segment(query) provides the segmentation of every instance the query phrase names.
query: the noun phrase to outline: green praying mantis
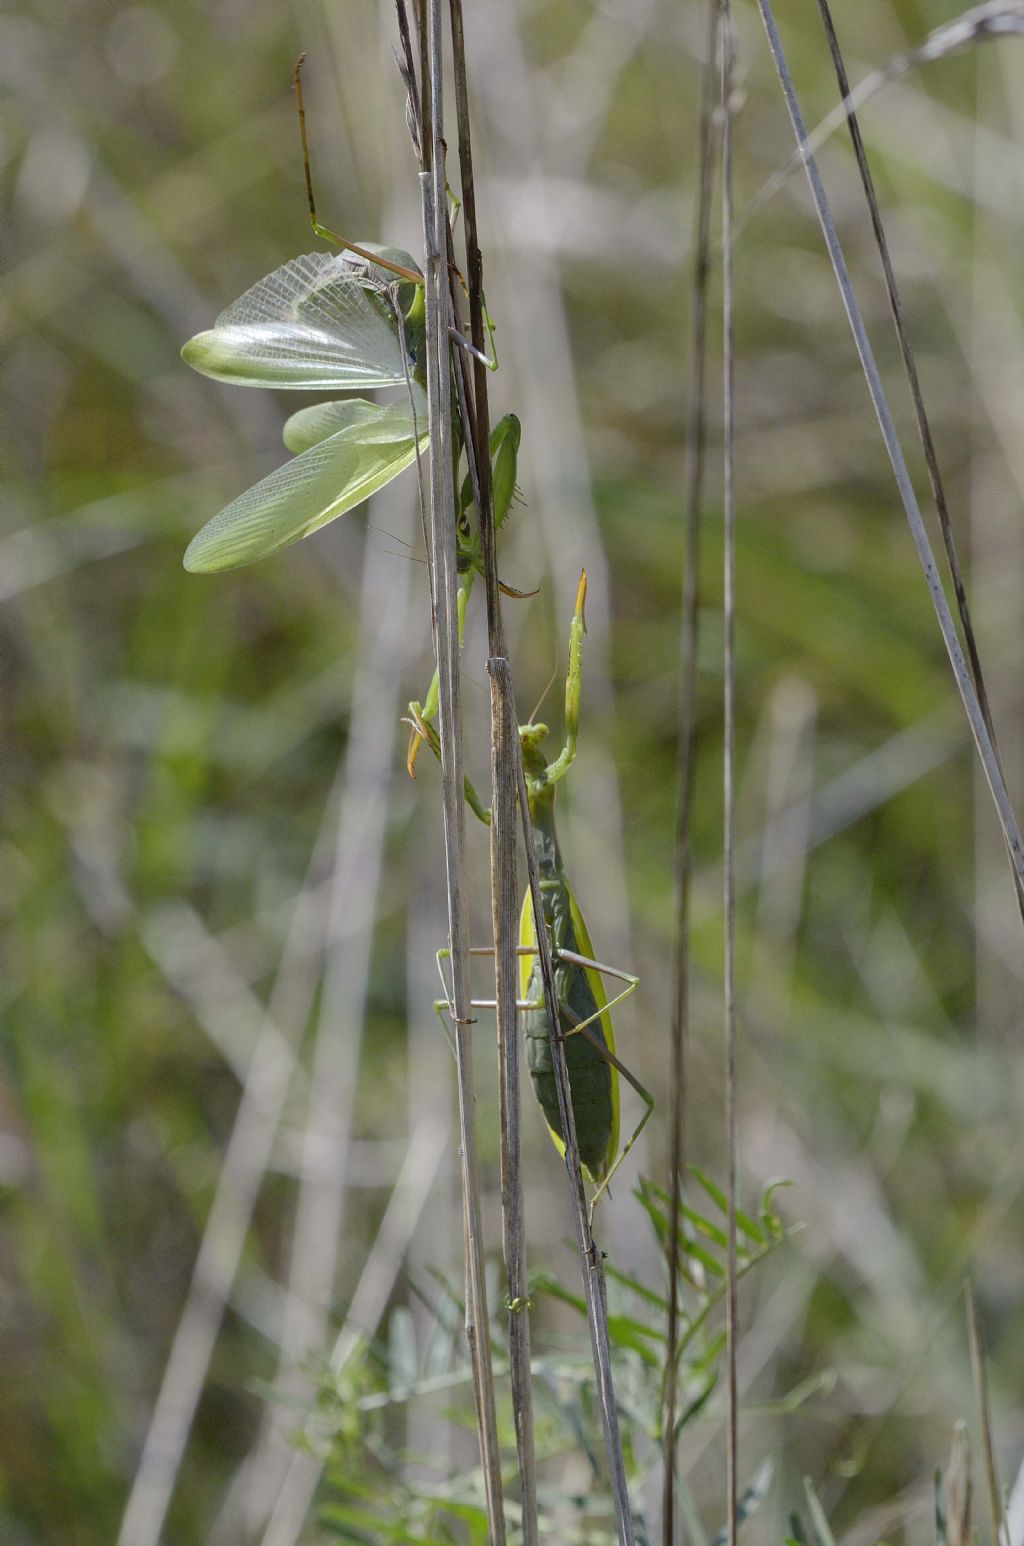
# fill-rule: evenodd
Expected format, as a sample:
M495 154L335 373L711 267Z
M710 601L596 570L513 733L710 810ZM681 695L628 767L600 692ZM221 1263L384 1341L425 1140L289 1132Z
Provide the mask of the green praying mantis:
M341 244L341 253L312 253L293 259L254 285L181 350L186 363L213 379L255 387L347 392L405 387L405 398L384 406L357 396L304 408L287 419L282 437L294 457L226 506L203 527L187 548L183 564L192 572L213 573L247 565L290 546L357 506L417 461L428 445L424 369L425 321L423 278L411 255L398 248L349 243L318 223L313 198L297 65L296 82L311 219L316 234ZM581 1163L596 1187L591 1212L650 1117L653 1098L617 1058L610 1011L636 988L637 978L597 962L585 922L562 862L553 815L555 788L574 762L579 719L586 577L583 573L571 629L565 703L566 743L550 765L540 749L548 727L533 723L519 729L547 929L549 933ZM532 908L528 892L520 919L520 998L530 1074L551 1138L564 1154ZM461 483L456 475L459 640L475 575L482 572L481 540L473 514L472 481L468 471ZM510 413L494 428L490 446L495 527L504 524L515 498L520 422ZM437 750L438 683L436 673L424 701L410 704L412 735L406 760L410 774L424 740ZM619 1150L619 1074L645 1101L645 1112L626 1144ZM456 414L452 438L456 474L465 444ZM465 797L482 821L490 818L467 780ZM626 984L609 1003L604 985L605 976ZM527 594L501 584L509 596Z
M587 575L581 574L570 633L565 695L565 744L550 764L541 749L549 733L548 725L534 721L519 728L544 918L551 945L560 1022L558 1032L564 1044L577 1144L583 1169L596 1188L590 1204L590 1217L649 1119L654 1099L617 1055L610 1011L637 989L638 977L598 962L583 914L563 862L555 822L555 789L575 762L580 715ZM528 888L522 904L519 931L519 1008L527 1047L527 1062L537 1099L555 1147L564 1155L566 1147L558 1102L531 894ZM644 1101L643 1115L620 1149L620 1074ZM467 802L483 822L491 819L468 779L465 790ZM438 738L432 724L419 725L421 737L439 754ZM603 982L606 977L625 984L610 1001ZM473 1008L494 1008L494 1000L472 1000ZM444 984L443 962L450 952L441 950L437 957ZM446 985L446 996L437 1007L452 1013ZM477 947L474 955L493 955L493 947Z

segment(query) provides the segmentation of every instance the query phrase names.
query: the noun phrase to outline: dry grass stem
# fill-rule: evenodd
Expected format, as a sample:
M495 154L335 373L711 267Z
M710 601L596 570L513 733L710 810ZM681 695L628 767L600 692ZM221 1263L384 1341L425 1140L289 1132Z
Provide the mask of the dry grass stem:
M691 820L697 751L700 539L707 430L706 376L709 261L716 147L713 110L717 91L719 10L716 0L709 0L707 8L708 33L702 71L696 211L696 240L691 291L691 332L683 513L685 526L677 731L677 795L674 868L675 898L673 985L669 1088L669 1159L668 1298L663 1453L662 1531L664 1546L675 1546L675 1489L678 1370L677 1352L680 1284L680 1236L686 1104L686 1052L690 961L689 916L692 863Z
M732 132L734 49L730 0L720 0L719 31L722 131L722 168L723 488L724 723L723 728L724 892L725 1121L727 1153L726 1357L726 1489L728 1546L736 1546L739 1524L737 1347L738 1341L737 1262L737 1199L738 1177L735 946L736 912L735 845L735 695L736 529L734 455L735 429L735 354L733 272L733 137Z
M824 237L887 452L942 635L1017 878L1024 885L1024 843L951 614L898 435L846 263L820 173L807 144L807 133L770 0L757 1Z
M984 4L972 8L950 22L933 30L919 47L895 55L851 90L845 88L843 98L804 139L802 146L764 184L736 220L734 234L736 240L749 223L772 199L804 162L804 157L814 155L838 129L883 88L900 80L921 64L929 63L984 41L1024 32L1024 0L990 0Z
M539 1539L536 1466L534 1450L530 1327L521 1141L520 1047L517 1008L518 962L516 952L518 917L518 892L516 880L516 770L518 738L509 665L505 659L492 657L488 663L491 685L491 769L492 775L491 894L494 937L496 1004L499 1051L503 1250L508 1283L509 1347L513 1412L516 1433L524 1546L535 1546Z
M518 1461L523 1546L536 1546L539 1536L534 1438L525 1210L521 1151L520 1048L518 1033L518 890L516 872L516 769L519 753L513 689L506 649L498 575L491 480L488 372L480 357L485 349L482 258L478 234L462 0L449 0L451 25L462 204L467 260L471 337L475 350L472 380L464 351L457 352L456 378L461 406L472 401L473 415L465 414L467 458L480 529L486 599L491 689L491 901L499 1062L503 1250L508 1283L511 1388ZM458 291L452 278L453 307L457 309Z
M945 1497L947 1527L949 1546L973 1546L971 1458L965 1423L960 1419L955 1425L949 1458L943 1482Z
M538 956L540 963L562 1134L565 1141L565 1158L573 1204L598 1397L610 1475L619 1546L632 1546L634 1534L612 1373L606 1285L602 1254L595 1240L583 1182L565 1051L560 1031L560 1015L549 934L546 927L521 748L516 740L517 782Z
M983 719L992 741L993 753L1001 769L996 733L963 576L956 547L944 483L907 327L892 259L857 114L851 98L849 83L828 0L817 0L838 83L848 118L848 126L882 267L886 289L902 359L910 390L930 485L937 512L966 651ZM1024 922L1024 882L1013 868L1011 855L1011 866L1018 906Z
M421 139L428 163L421 174L426 291L426 351L430 445L430 558L434 579L433 631L439 681L439 725L452 984L452 1008L458 1081L467 1281L466 1328L473 1364L482 1467L491 1535L497 1546L505 1541L505 1527L482 1232L481 1189L474 1118L473 1027L468 980L469 923L465 863L465 835L458 629L455 507L452 458L452 408L450 390L450 298L447 265L447 212L443 130L443 80L440 0L427 0L420 43L426 47L428 95L420 81L425 116Z

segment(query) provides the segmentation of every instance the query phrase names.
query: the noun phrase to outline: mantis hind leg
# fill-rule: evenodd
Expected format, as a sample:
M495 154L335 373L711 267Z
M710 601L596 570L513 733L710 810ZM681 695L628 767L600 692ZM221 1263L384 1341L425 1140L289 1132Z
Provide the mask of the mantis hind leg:
M590 1027L631 994L638 987L639 978L566 950L558 952L561 959L591 971L597 971L625 982L626 986L602 1008L587 1018L576 1023L563 1033L565 1038L581 1033L601 1058L635 1090L645 1104L644 1112L626 1142L620 1148L590 1201L589 1216L591 1224L598 1204L608 1190L610 1183L646 1125L654 1108L654 1098L629 1069ZM563 1013L572 1013L563 1005Z

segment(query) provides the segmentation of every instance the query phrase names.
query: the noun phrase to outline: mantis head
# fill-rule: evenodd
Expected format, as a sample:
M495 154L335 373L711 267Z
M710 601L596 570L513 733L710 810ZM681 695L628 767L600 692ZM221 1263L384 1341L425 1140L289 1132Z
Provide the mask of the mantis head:
M541 748L549 732L548 725L541 723L532 723L519 727L519 737L523 755L524 770L529 781L543 780L549 764Z

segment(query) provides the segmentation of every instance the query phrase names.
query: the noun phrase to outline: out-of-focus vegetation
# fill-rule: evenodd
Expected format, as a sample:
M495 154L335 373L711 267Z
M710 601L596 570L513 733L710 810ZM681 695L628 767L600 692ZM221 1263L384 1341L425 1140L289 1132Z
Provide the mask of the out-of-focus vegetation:
M321 217L347 234L418 249L418 197L386 4L66 4L35 0L0 17L4 192L4 822L0 881L7 946L0 1096L0 1538L14 1546L107 1546L115 1539L257 1045L291 1075L170 1512L174 1546L257 1539L310 1387L295 1368L327 1351L355 1293L354 1332L372 1335L399 1303L419 1315L433 1271L456 1283L460 1256L447 1052L431 1010L443 894L435 769L406 779L399 713L429 679L427 595L410 479L278 559L211 579L182 572L183 546L208 516L284 457L279 428L302 394L240 393L190 375L177 351L227 303L311 240L289 84L303 48ZM740 1378L745 1476L770 1456L779 1471L750 1537L778 1542L808 1472L837 1531L853 1541L930 1532L931 1476L974 1402L958 1289L973 1273L992 1362L994 1420L1004 1481L1013 1481L1024 1445L1020 1031L1024 951L998 836L802 182L793 177L738 243L741 1150L745 1197L781 1173L795 1182L778 1207L802 1228L744 1284ZM666 1084L682 465L701 7L486 0L467 8L487 297L502 363L492 401L522 417L521 508L503 535L502 576L538 597L507 605L520 705L529 708L557 667L580 567L592 577L580 752L562 818L565 852L601 957L642 974L618 1025L624 1053L655 1093ZM876 99L863 121L949 486L1011 789L1021 804L1022 547L1024 42L1012 39L929 66ZM707 528L688 1151L720 1173L720 528L715 488ZM792 142L754 11L738 15L743 95L735 130L740 207L789 154ZM852 267L902 423L911 426L868 227L845 139L821 156ZM957 13L957 5L865 0L836 17L853 79ZM543 1125L529 1108L531 1259L575 1288L570 1218ZM660 1281L635 1176L664 1174L664 1109L601 1221L611 1262ZM792 2L780 17L811 123L834 104L834 82L813 5ZM712 1398L688 1430L682 1466L705 1519L720 1517L721 1415ZM488 766L484 639L474 623L466 649L467 759L481 782ZM491 1036L481 1033L483 1159L498 1186ZM448 1400L409 1414L402 1442L422 1450ZM479 830L474 937L487 938L486 843ZM538 1342L579 1330L542 1304ZM402 1246L377 1235L389 1199L402 1216ZM829 1369L835 1381L797 1406L786 1395ZM453 1465L471 1463L472 1440L452 1436Z

